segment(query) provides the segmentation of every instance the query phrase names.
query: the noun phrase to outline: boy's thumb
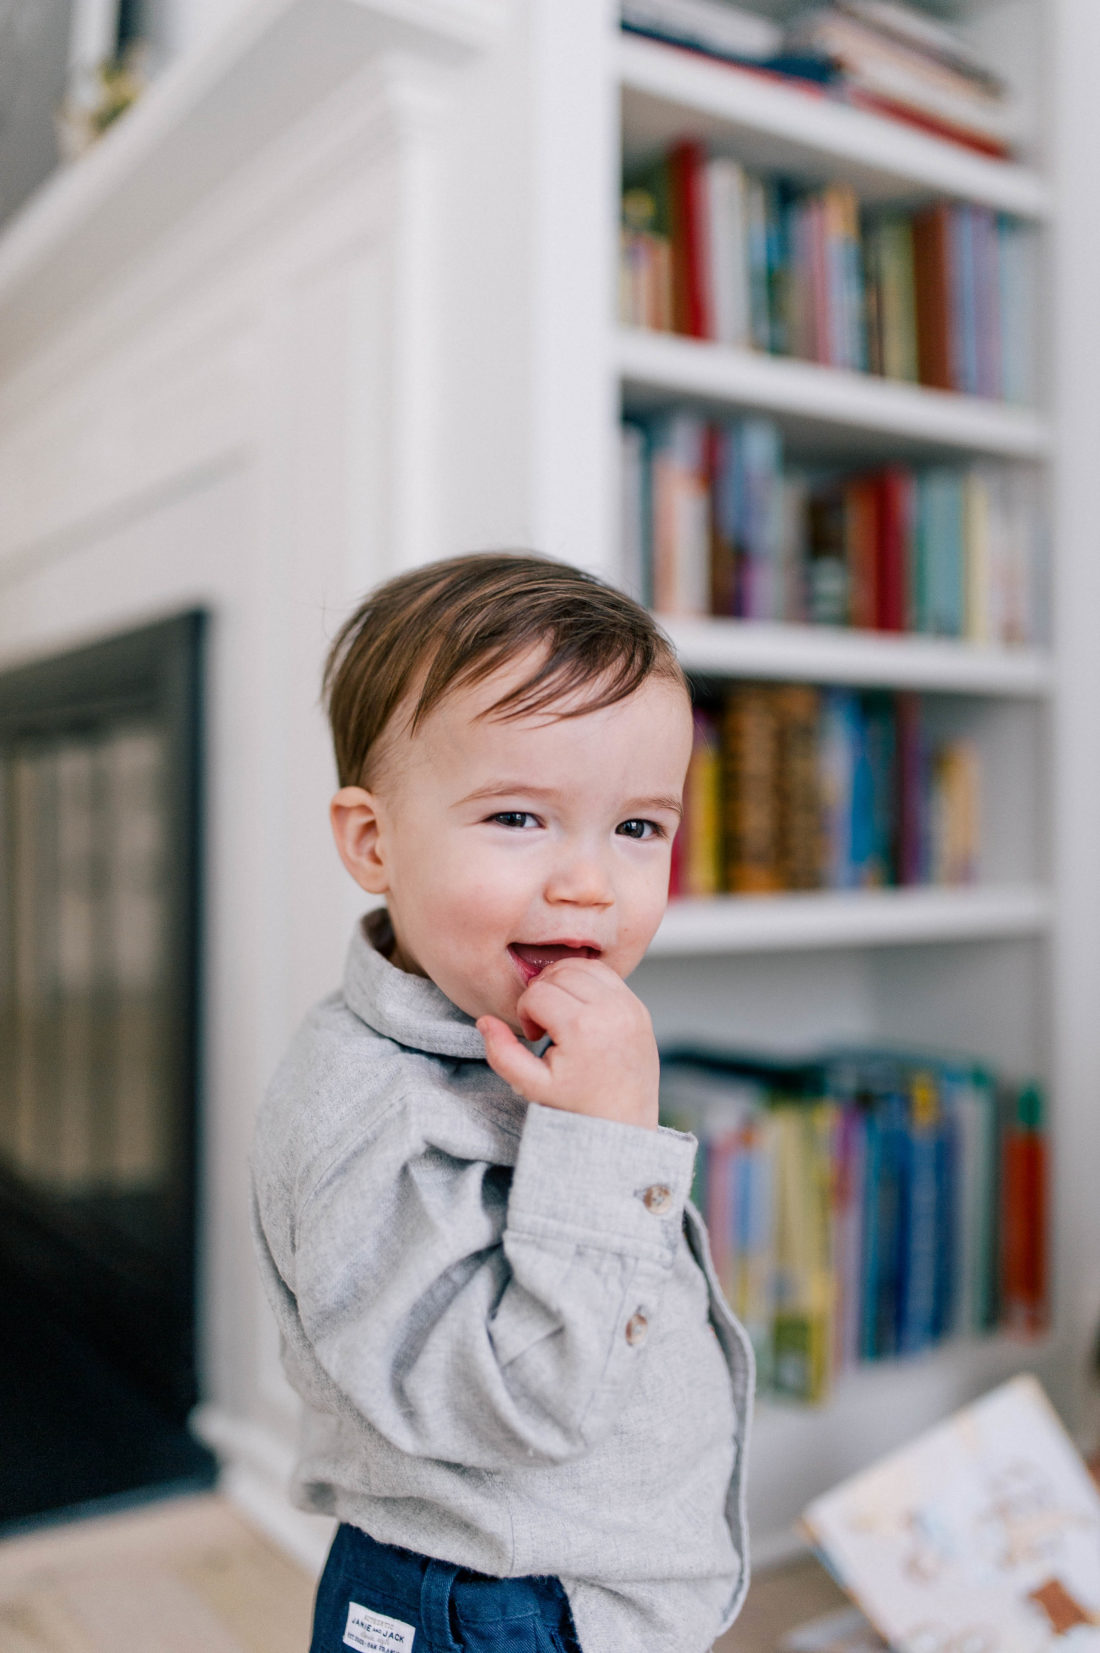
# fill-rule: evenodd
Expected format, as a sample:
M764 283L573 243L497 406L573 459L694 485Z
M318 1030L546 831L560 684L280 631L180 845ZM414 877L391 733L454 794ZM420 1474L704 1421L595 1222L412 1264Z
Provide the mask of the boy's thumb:
M476 1025L485 1042L487 1059L492 1069L528 1101L540 1101L544 1092L547 1076L545 1064L522 1044L505 1022L494 1016L486 1015L477 1020Z

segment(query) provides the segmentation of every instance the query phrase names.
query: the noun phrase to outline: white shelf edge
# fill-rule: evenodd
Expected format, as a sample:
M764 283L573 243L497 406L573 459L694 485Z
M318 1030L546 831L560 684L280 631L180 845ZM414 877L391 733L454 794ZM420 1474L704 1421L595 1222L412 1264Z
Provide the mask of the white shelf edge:
M783 357L725 347L710 342L635 328L618 328L615 340L615 360L625 399L686 398L716 407L749 408L868 437L881 444L883 436L903 439L934 450L949 449L1004 458L1039 460L1048 455L1052 439L1047 422L1031 410Z
M932 943L1040 935L1050 926L1053 902L1045 889L1031 884L958 888L914 888L843 892L828 891L767 896L726 896L672 901L649 951L652 958L722 953L795 950L837 947Z
M722 127L775 139L788 151L844 165L854 180L861 175L887 189L917 188L993 207L1025 218L1042 219L1051 212L1050 192L1037 172L1016 163L989 158L900 122L662 43L624 34L618 42L615 67L623 91L644 94L681 111L721 123Z
M1038 648L985 645L926 636L872 633L829 627L657 614L657 620L674 645L686 672L735 679L752 678L1039 699L1053 691L1053 669L1049 654Z

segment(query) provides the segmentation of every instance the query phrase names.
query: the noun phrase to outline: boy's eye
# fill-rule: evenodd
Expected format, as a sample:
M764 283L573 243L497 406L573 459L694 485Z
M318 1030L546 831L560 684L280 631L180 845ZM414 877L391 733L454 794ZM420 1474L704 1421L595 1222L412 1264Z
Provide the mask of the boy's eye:
M637 840L643 840L664 835L663 829L658 823L648 820L637 818L631 818L619 824L616 829L617 833Z
M535 816L529 812L517 811L506 811L497 813L490 817L491 822L510 828L521 829L530 824L538 824Z

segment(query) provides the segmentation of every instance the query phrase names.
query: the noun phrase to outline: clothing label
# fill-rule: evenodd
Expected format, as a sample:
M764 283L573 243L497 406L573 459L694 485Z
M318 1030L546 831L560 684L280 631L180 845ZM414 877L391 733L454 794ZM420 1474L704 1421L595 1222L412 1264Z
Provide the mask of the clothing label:
M355 1603L350 1602L347 1624L343 1639L344 1644L362 1653L404 1653L413 1647L415 1628L410 1625Z

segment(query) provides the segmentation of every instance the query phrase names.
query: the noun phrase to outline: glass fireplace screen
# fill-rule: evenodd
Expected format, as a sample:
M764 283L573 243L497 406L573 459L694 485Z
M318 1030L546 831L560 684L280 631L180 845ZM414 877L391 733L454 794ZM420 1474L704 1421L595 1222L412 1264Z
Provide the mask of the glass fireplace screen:
M194 1399L193 1316L195 1167L198 1116L199 699L202 616L193 613L0 677L0 1253L50 1311L82 1326L99 1348L181 1417Z

